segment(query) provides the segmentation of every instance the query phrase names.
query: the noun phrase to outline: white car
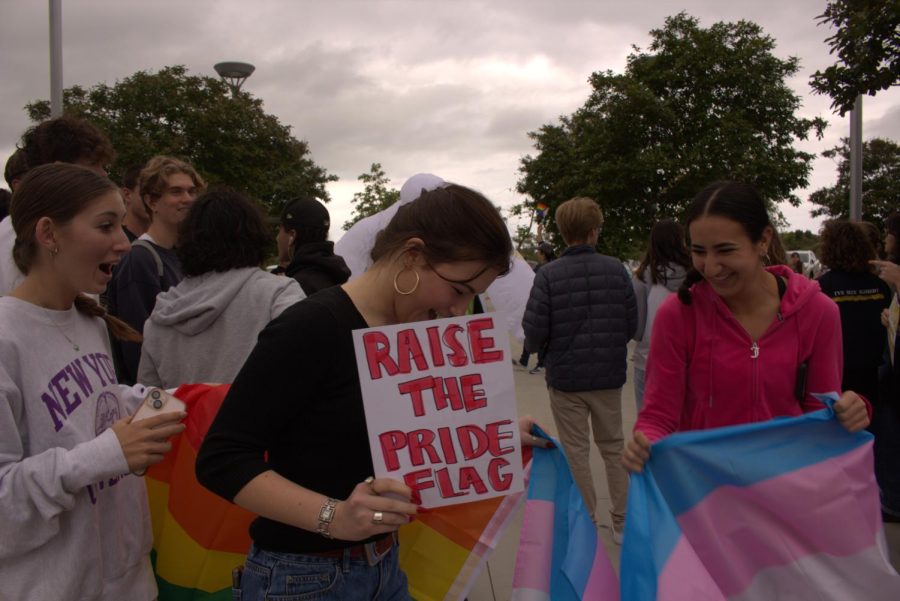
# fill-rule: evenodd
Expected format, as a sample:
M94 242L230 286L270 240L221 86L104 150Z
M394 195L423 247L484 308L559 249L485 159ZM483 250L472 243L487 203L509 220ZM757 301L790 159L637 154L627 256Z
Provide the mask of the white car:
M791 255L795 253L798 254L803 264L803 271L806 276L810 278L815 278L820 275L822 267L813 251L809 250L788 250L786 253L786 257L790 260Z

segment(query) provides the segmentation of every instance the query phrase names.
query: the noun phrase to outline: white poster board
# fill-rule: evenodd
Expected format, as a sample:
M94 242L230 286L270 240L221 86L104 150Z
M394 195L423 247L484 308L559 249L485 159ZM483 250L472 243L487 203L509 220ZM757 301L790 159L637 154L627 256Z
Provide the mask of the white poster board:
M428 508L450 505L521 492L524 488L520 439L508 337L501 314L491 313L357 330L353 334L358 368L376 477L388 477L403 481L414 490L414 501Z

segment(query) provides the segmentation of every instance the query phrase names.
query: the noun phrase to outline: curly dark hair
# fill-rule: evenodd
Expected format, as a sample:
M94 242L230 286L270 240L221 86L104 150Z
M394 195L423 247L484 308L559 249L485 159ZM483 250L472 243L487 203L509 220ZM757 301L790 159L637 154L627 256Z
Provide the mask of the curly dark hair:
M210 272L221 272L244 267L260 267L265 258L272 236L259 207L245 196L233 190L219 188L204 193L194 202L179 228L179 243L175 250L185 277L194 277Z
M25 156L25 160L28 169L54 162L106 165L114 161L115 153L109 139L105 133L88 121L69 115L63 116L43 122L28 129L22 137L20 147Z
M863 230L858 224L843 219L828 221L823 225L821 239L821 262L828 266L830 270L851 273L866 273L871 271L871 267L868 262L876 258L875 251Z
M877 259L884 259L884 249L881 232L874 223L867 221L861 221L857 223L870 242L874 250Z

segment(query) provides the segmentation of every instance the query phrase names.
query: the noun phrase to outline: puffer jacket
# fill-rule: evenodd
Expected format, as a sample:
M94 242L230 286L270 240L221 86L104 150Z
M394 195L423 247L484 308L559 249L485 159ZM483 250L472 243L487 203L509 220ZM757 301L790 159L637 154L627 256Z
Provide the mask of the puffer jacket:
M635 296L628 272L618 259L600 254L590 245L576 245L566 249L560 258L547 264L536 274L523 321L526 338L526 348L533 352L547 346L545 364L547 385L567 393L618 388L624 385L626 378L627 345L637 328L637 312Z

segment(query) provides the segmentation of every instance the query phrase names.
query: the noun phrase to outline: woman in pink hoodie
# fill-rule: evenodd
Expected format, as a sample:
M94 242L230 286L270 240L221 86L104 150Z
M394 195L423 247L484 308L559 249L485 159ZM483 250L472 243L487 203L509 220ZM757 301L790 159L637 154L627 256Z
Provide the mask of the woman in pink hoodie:
M794 416L823 408L811 394L840 391L842 368L841 328L838 307L820 291L818 284L781 265L765 267L764 260L775 233L762 199L751 185L721 181L707 187L695 197L686 217L693 267L678 292L664 302L657 313L650 350L644 403L622 461L630 471L641 471L650 453L650 443L676 431L694 430L763 421L780 416ZM869 424L868 404L853 391L845 391L834 407L840 421L848 431L859 431Z

